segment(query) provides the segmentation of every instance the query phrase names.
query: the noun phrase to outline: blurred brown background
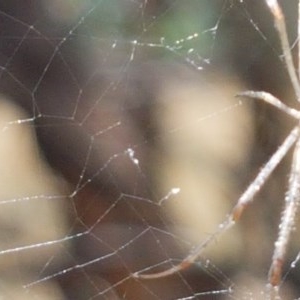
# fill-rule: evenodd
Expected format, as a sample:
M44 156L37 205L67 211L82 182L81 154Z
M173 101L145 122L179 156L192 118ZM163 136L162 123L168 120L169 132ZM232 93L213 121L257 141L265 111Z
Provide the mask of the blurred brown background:
M184 257L222 221L239 196L291 129L294 121L267 105L246 99L240 103L234 96L245 89L267 90L293 106L294 100L280 57L281 52L271 17L262 1L245 1L238 3L226 1L91 1L12 1L0 4L1 34L0 52L1 132L1 211L0 216L1 248L9 253L0 251L1 287L5 299L133 299L173 299L192 296L196 299L213 299L204 292L228 289L234 281L237 295L215 295L219 299L249 297L264 288L280 217L289 166L289 159L278 168L235 229L214 243L204 254L224 275L213 273L213 267L202 268L203 258L189 270L165 279L142 282L133 280L130 274L172 259L174 263ZM296 39L296 1L289 1L284 7L292 44ZM289 293L295 292L299 273L296 267L288 276L285 283ZM27 288L23 286L69 268L73 270ZM287 267L298 251L297 240L294 236ZM13 251L8 249L41 243L42 247ZM180 193L160 202L174 187L180 187ZM72 239L52 245L45 243L73 235ZM159 266L163 269L170 267L170 262ZM134 158L140 162L134 165Z

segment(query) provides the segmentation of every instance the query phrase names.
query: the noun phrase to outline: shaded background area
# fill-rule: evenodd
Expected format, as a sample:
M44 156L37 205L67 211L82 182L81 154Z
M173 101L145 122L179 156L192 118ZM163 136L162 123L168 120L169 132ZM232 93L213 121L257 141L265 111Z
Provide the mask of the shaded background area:
M269 106L244 99L240 105L233 95L245 89L266 90L293 105L293 97L280 57L281 52L271 17L262 1L139 1L49 1L12 1L0 5L1 34L0 52L1 127L2 184L1 191L1 246L3 250L42 243L41 247L0 253L1 268L9 271L9 276L2 275L4 293L8 299L30 299L34 296L40 299L174 299L193 296L197 299L211 299L213 291L227 290L215 294L216 299L230 298L228 291L233 284L239 294L253 293L264 286L279 222L289 164L279 168L236 228L214 243L191 269L169 278L144 282L133 280L130 274L156 266L163 270L182 258L221 222L243 190L287 134L293 122ZM290 1L284 6L292 44L296 39L296 1ZM287 277L285 285L291 290L299 272L296 267ZM299 249L296 239L290 255L292 261ZM45 242L61 239L70 236L69 240L51 245ZM169 194L173 187L181 187L178 195ZM36 281L47 276L52 278L40 283ZM212 262L206 267L206 256ZM245 258L245 251L252 254Z

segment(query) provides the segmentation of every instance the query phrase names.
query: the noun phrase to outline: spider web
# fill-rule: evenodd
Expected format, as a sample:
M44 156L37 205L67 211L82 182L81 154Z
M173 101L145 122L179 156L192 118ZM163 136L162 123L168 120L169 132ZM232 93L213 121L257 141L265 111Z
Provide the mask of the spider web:
M1 133L0 250L1 271L0 294L4 299L259 299L265 285L284 193L287 167L281 167L264 189L241 223L209 246L191 268L169 277L156 280L133 279L134 272L149 273L167 269L181 261L203 239L213 233L252 178L290 129L291 122L279 113L253 101L235 99L234 94L250 87L257 90L267 90L292 102L289 85L279 84L288 81L282 65L281 54L271 19L262 1L149 1L145 0L83 1L31 1L24 3L13 1L0 5L1 37L0 51ZM297 244L295 240L285 272L284 283L287 287L287 299L299 297L293 285L297 280ZM295 0L284 6L292 41L298 40L295 31Z

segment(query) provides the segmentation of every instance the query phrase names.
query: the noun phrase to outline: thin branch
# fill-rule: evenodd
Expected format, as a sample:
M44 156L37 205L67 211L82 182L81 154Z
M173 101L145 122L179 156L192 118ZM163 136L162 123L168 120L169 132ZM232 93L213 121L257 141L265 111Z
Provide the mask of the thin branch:
M260 171L256 177L239 199L237 204L233 209L231 213L224 222L219 225L217 230L194 249L195 250L191 253L178 264L168 269L161 272L146 274L141 274L141 272L137 272L133 274L133 277L139 279L155 279L164 277L169 276L173 274L183 270L189 267L201 254L211 243L214 240L224 232L234 225L240 218L244 210L252 201L254 197L283 158L295 142L299 136L299 128L298 126L293 129L289 135L282 144L265 165Z
M271 94L267 92L261 91L245 91L240 93L239 94L238 92L237 97L242 97L244 96L257 99L262 100L271 105L288 114L294 118L300 120L300 111L299 111L295 109L291 108L275 97Z
M285 19L281 9L277 1L278 0L265 0L272 14L273 14L275 26L278 32L278 33L281 43L282 50L284 55L285 62L288 70L289 76L295 92L298 101L300 101L300 86L299 81L296 70L294 65L287 35Z
M288 192L285 198L285 208L281 219L280 228L279 232L278 237L275 243L275 248L269 273L269 282L274 286L279 286L282 275L282 265L286 254L288 242L289 242L291 234L294 228L295 220L300 200L300 140L298 140L294 152L292 167L290 175Z

